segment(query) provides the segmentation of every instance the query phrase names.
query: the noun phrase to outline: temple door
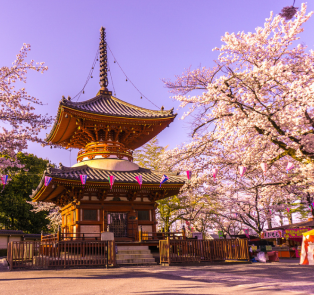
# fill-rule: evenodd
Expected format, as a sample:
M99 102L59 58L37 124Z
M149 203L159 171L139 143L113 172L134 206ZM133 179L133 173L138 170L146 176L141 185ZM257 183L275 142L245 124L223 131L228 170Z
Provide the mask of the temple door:
M138 240L138 216L137 212L129 212L128 215L128 237L129 237L135 240Z

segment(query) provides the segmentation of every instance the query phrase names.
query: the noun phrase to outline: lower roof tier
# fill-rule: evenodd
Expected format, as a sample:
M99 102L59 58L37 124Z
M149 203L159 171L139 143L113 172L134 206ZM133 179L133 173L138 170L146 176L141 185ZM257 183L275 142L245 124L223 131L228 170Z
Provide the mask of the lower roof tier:
M62 166L60 169L48 167L43 176L40 183L31 196L34 201L52 202L61 206L65 206L64 201L60 202L60 199L71 201L76 200L86 192L94 192L100 196L104 196L110 192L125 193L130 196L135 194L140 195L146 195L152 201L172 196L179 193L181 187L185 184L186 178L178 175L153 171L147 169L141 168L131 171L111 171L103 169L94 168L87 165L83 165L78 167L66 167ZM110 189L109 178L112 174L115 178L112 188ZM86 183L83 187L80 177L82 175L87 175ZM160 182L164 173L169 179L160 186ZM141 175L142 177L142 183L141 188L135 177ZM52 178L47 187L45 184L45 179L47 176Z

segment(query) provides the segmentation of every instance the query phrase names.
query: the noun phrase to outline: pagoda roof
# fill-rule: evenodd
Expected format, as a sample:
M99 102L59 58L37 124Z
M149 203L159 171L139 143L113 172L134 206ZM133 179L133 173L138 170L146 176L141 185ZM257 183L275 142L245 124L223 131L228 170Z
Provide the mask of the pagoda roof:
M86 101L80 102L74 102L70 100L63 99L59 104L70 108L86 112L93 114L97 114L116 117L137 118L141 119L154 118L169 118L177 116L173 114L173 109L165 111L157 110L153 110L147 109L130 104L119 99L111 95L106 95L100 94L95 97Z
M154 171L140 167L138 170L130 171L111 171L97 168L93 168L87 165L83 165L78 167L63 167L60 169L50 167L45 171L40 183L37 188L30 197L35 201L51 200L53 197L49 196L53 191L52 189L44 186L46 176L52 177L52 182L57 182L59 185L67 183L71 186L78 186L82 187L80 175L87 175L86 188L90 185L109 188L109 184L108 177L111 175L115 176L115 179L113 188L118 187L125 186L129 187L132 186L135 188L140 189L139 185L135 177L142 174L142 188L149 187L160 190L168 189L175 190L174 194L178 193L180 189L186 182L186 177L177 175L173 173ZM169 179L159 188L161 179L163 174L166 174ZM49 191L43 194L44 190L48 190ZM50 183L49 187L51 187Z
M83 148L88 142L97 140L91 140L89 135L95 136L94 129L95 124L100 125L102 130L110 129L110 124L115 125L111 128L116 128L116 126L123 126L124 134L128 134L123 139L128 141L127 147L134 149L145 143L155 136L165 128L173 121L177 114L173 114L173 109L169 110L151 110L139 107L125 102L117 98L113 97L109 91L100 91L97 96L89 100L81 102L76 102L63 98L60 102L56 119L50 133L46 136L46 141L51 144L56 144L76 148ZM78 120L85 120L89 134L79 140L81 143L76 142L75 138L81 136L78 132L75 136L78 126L77 123ZM132 129L132 133L137 133L132 135L127 131ZM74 138L71 143L70 141L73 136ZM141 132L141 138L138 137ZM135 126L142 126L141 128Z

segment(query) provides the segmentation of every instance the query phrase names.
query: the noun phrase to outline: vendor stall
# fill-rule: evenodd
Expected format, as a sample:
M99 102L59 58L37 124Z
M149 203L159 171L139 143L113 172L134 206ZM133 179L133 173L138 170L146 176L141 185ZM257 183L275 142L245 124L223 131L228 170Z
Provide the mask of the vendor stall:
M314 228L314 222L311 218L310 220L303 222L287 225L282 226L274 228L269 231L264 232L264 235L262 235L262 238L274 243L273 251L278 251L279 258L299 258L300 256L303 233L308 231ZM281 232L281 238L279 232Z
M303 265L314 265L314 230L313 230L303 233L303 238L301 251L300 260L300 264Z

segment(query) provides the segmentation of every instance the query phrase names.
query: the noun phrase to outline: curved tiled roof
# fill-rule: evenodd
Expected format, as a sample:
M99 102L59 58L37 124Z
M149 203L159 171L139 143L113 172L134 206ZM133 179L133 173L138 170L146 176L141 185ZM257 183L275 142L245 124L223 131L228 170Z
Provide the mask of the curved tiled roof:
M174 117L173 109L166 111L162 110L158 111L146 109L127 103L114 97L110 95L103 95L101 94L89 100L82 102L73 102L69 100L63 99L60 104L70 108L90 113L98 114L102 115L123 117L138 118L161 118Z
M115 176L115 184L131 183L138 184L138 183L135 177L142 174L143 185L148 184L152 184L159 185L163 174L166 174L169 179L165 184L170 185L168 184L183 186L187 180L186 177L171 174L167 172L158 172L143 168L133 171L111 171L102 169L92 168L86 165L82 166L76 167L64 167L64 165L61 169L53 168L49 168L45 171L40 183L37 188L37 189L33 191L32 198L36 196L36 195L44 184L45 176L49 176L49 177L67 180L75 180L80 181L80 175L87 175L87 185L89 181L98 182L109 182L107 177L111 175Z
M115 176L115 183L137 183L135 177L141 174L142 176L143 184L159 184L162 176L164 173L152 171L148 169L140 168L134 171L111 171L102 169L94 168L84 165L85 166L73 167L62 167L62 169L50 168L50 172L46 173L45 176L47 176L64 179L75 180L80 180L80 175L84 174L88 176L87 181L108 182L108 176L111 175ZM169 180L165 183L170 184L184 184L186 179L185 177L180 176L176 176L165 173L169 178Z

